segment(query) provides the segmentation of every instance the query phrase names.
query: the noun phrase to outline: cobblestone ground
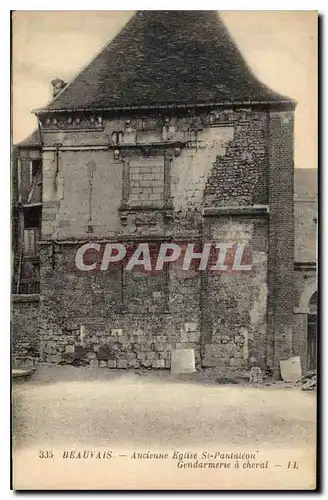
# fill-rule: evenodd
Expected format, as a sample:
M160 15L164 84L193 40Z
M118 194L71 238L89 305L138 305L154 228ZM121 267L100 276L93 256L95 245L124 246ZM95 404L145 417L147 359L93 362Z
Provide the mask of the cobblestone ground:
M210 448L226 452L242 450L251 450L264 460L267 453L270 458L272 467L286 468L288 461L303 460L302 478L309 466L314 467L315 421L316 403L315 394L302 392L298 389L275 386L257 388L248 386L217 384L213 378L207 379L196 374L176 377L167 372L132 373L123 371L39 365L31 379L13 382L14 473L16 487L36 486L46 478L54 480L53 473L55 465L65 475L70 469L69 480L76 487L91 487L93 475L88 474L88 479L76 469L77 460L63 460L64 451L111 450L117 459L110 464L121 463L119 470L111 465L111 471L115 470L115 478L107 478L111 487L122 487L121 483L116 484L127 466L130 473L124 477L126 487L148 487L157 478L157 486L163 479L163 473L160 478L150 473L150 461L138 461L138 478L131 471L131 453L145 451L157 452L162 450L199 453ZM37 457L41 450L52 450L55 455L54 459L46 461ZM196 487L201 479L195 472L188 480L188 487ZM172 471L166 461L164 468L168 474L163 487L169 487ZM57 472L54 488L59 488L63 486ZM274 468L269 480L277 487ZM34 459L36 464L32 471L26 469ZM94 461L88 460L88 472L94 467ZM99 481L106 481L106 475L101 475L98 467ZM174 482L170 487L180 487ZM182 474L191 473L189 469Z

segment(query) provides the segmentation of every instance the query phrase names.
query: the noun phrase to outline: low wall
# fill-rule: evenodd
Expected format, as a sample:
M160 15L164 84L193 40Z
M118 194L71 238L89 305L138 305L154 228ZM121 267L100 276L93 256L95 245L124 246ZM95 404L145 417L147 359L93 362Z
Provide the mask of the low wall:
M11 314L11 340L12 354L13 358L35 357L39 357L40 353L40 341L39 318L39 295L13 295L12 299Z

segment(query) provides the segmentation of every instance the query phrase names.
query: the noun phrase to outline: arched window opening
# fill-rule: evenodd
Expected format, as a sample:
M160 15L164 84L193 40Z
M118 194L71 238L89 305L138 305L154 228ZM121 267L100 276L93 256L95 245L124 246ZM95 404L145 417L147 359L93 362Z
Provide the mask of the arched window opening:
M314 292L310 299L309 304L309 314L317 314L317 292Z

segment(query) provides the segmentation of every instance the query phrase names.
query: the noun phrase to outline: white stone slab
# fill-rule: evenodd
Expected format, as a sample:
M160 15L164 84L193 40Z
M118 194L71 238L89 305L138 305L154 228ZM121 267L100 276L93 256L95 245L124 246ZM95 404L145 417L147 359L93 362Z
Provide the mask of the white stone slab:
M299 356L295 356L286 360L280 361L280 367L281 375L282 379L286 382L291 382L295 383L296 382L302 378L301 365L300 358Z
M184 373L191 373L196 372L195 363L195 353L194 349L174 349L171 354L171 373L177 373L175 374Z

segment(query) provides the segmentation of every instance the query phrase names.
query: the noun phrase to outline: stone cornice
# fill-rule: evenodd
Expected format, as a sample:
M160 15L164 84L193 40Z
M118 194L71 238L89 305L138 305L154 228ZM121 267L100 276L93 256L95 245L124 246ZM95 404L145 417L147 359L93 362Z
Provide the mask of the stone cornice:
M247 106L254 107L260 107L268 109L294 110L297 104L294 100L288 99L289 100L272 101L268 100L262 101L228 101L208 102L200 103L202 102L185 104L179 103L156 104L144 105L127 106L105 107L85 108L51 109L41 108L32 110L32 112L38 116L57 113L70 113L81 112L96 113L105 111L110 112L135 111L173 109L183 109L204 108L227 107L232 107L234 108Z
M214 216L212 217L221 216L239 216L248 217L267 216L269 213L269 209L268 205L260 205L256 206L234 206L212 207L207 207L203 209L203 217Z
M41 246L59 245L60 246L72 246L81 245L92 242L101 244L112 243L123 243L135 241L142 242L184 242L190 242L192 237L192 242L202 242L202 234L186 235L159 234L145 235L137 235L128 233L130 234L122 234L114 237L102 238L93 237L91 238L54 240L52 239L39 241L38 244Z
M297 271L316 271L317 266L316 262L310 261L308 262L294 262L294 270Z
M13 294L12 297L12 301L15 302L39 302L40 298L40 294Z

